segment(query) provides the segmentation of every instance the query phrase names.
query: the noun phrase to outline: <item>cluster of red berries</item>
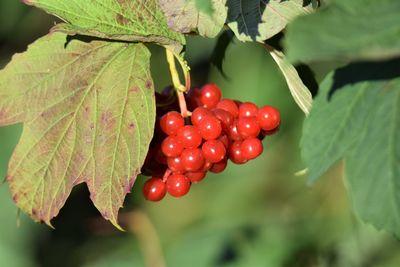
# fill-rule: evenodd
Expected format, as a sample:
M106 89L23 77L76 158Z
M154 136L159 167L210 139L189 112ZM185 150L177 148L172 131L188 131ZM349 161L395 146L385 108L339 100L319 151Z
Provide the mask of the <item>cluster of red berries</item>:
M258 108L255 104L248 102L243 103L229 99L221 99L221 90L214 84L206 84L201 89L191 89L185 98L192 112L190 117L184 118L180 113L176 112L178 104L175 96L170 96L172 90L168 90L157 97L162 99L158 112L159 117L154 137L144 166L142 171L152 177L144 185L143 192L146 199L153 201L159 201L168 193L175 197L181 197L188 193L192 183L197 183L204 179L207 172L219 173L225 170L229 159L236 164L243 164L259 156L263 151L262 138L273 133L278 129L280 122L280 114L276 108L269 106Z

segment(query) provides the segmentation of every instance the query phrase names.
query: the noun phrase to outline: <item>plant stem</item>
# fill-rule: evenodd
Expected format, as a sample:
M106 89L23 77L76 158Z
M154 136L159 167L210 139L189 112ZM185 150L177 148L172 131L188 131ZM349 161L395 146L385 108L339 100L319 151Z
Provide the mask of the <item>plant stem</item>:
M151 267L165 267L166 265L160 242L160 241L154 226L151 221L147 214L141 211L137 210L128 214L127 222L128 220L128 227L131 232L134 233L137 238L138 242L144 258L146 266Z
M189 71L185 71L185 76L186 86L185 86L181 84L178 72L176 68L175 59L175 55L170 50L166 49L166 55L169 66L170 71L173 84L174 87L177 92L178 98L181 114L184 118L189 116L192 114L187 109L186 101L184 95L184 94L190 87L190 76L188 72ZM181 65L183 69L188 69L186 65L185 67L182 60L178 58L178 60Z

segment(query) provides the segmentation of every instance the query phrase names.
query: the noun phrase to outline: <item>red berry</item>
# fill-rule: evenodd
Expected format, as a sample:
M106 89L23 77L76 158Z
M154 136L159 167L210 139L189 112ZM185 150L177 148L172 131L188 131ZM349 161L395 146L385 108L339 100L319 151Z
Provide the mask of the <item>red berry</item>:
M275 129L279 126L280 122L280 115L279 111L275 108L270 106L264 106L258 110L257 120L258 120L259 125L263 130L267 131L271 131Z
M197 107L192 113L191 120L193 125L197 125L204 117L211 114L211 112L207 109L203 107Z
M182 116L178 113L179 112L171 111L162 116L160 120L160 126L163 132L167 134L168 135L172 135L176 134L178 130L184 126L184 120Z
M186 175L185 176L190 179L191 182L193 183L197 183L204 179L206 175L206 173L204 172L188 172L184 174Z
M212 111L216 118L220 120L224 130L227 131L231 126L234 120L234 119L233 115L229 112L225 110L221 109L215 109Z
M229 146L229 140L228 136L224 134L225 135L220 136L217 140L221 141L225 147L227 149Z
M198 127L200 131L202 138L206 140L209 140L218 138L221 134L222 130L221 123L215 116L206 116L199 122Z
M261 141L257 138L248 138L243 141L241 145L241 150L244 157L249 160L257 158L263 151L263 146Z
M216 140L210 140L205 142L202 146L202 151L205 159L212 163L215 163L220 161L225 157L226 151L224 144L220 141Z
M198 147L201 143L202 142L202 138L201 134L199 130L196 126L188 125L182 127L178 130L177 135L178 138L182 143L185 148L194 148Z
M204 107L209 109L213 108L217 105L221 98L221 91L217 85L213 84L207 84L202 87L200 91L200 95L199 99L203 106Z
M180 197L185 195L189 192L190 186L190 180L185 176L181 174L173 174L167 178L166 186L169 194L175 197Z
M147 200L154 201L158 201L164 198L165 195L167 190L166 184L163 182L161 178L156 177L152 177L152 178L146 181L143 188L143 192L144 196Z
M240 135L244 138L252 137L256 137L259 135L260 131L260 127L256 118L254 117L242 117L238 119L237 126L237 130Z
M213 164L213 163L210 162L206 160L205 161L201 169L202 172L206 172L209 171Z
M165 156L170 157L175 157L179 156L182 152L184 148L182 142L175 136L167 136L169 137L165 138L161 145L161 149Z
M258 108L254 103L248 102L244 102L246 103L240 104L239 109L239 117L253 117L257 116L258 112Z
M183 165L187 171L197 171L201 169L203 167L205 160L201 149L195 148L187 148L189 149L184 149L184 150L181 155L181 158Z
M229 127L228 135L229 139L236 141L238 141L242 140L242 136L239 134L237 125L238 121L239 120L235 120L232 124L230 128Z
M233 163L234 162L236 164L243 164L247 162L248 161L246 157L244 155L242 151L241 146L242 142L240 141L236 141L232 143L229 148L229 157Z
M211 172L216 173L220 173L224 171L226 169L227 165L227 158L225 158L219 162L213 164L213 165L210 170Z
M227 99L223 99L217 104L217 108L225 110L229 112L235 117L237 117L239 113L239 110L237 105L233 100Z
M185 171L185 167L182 161L181 157L172 157L167 159L168 167L172 172L177 173L183 173Z
M200 89L198 88L192 88L185 96L188 106L191 110L193 110L200 106L201 106L200 99Z

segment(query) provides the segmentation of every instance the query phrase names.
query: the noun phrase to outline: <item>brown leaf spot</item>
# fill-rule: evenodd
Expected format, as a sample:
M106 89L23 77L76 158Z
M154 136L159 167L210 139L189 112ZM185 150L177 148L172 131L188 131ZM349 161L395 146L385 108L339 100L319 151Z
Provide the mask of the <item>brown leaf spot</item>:
M135 125L132 121L130 124L129 122L128 128L130 129L134 129L135 127Z
M116 16L116 20L118 24L123 25L127 25L129 22L127 18L120 14L117 14Z
M147 89L152 89L153 85L153 82L151 80L147 80L145 86Z
M32 209L32 214L33 216L37 216L37 210L36 209Z
M128 91L131 93L135 93L139 92L139 88L137 87L133 87Z
M91 125L89 126L91 130L94 130L94 123L93 122L89 124Z
M113 119L112 121L112 113L108 111L104 112L101 115L101 123L106 126L107 125L111 123L112 123Z
M14 196L12 197L14 202L17 202L19 198L19 195L18 194L14 194L16 195L12 195Z

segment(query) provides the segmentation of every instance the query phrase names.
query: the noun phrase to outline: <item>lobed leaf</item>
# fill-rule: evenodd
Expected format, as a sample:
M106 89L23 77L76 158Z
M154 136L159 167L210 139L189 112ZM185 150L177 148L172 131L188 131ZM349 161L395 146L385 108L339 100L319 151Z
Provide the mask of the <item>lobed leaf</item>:
M339 61L372 60L380 60L400 56L400 41L399 37L400 27L400 1L396 0L383 0L378 2L371 0L355 0L351 1L343 0L336 0L325 8L321 8L317 13L297 19L288 26L285 44L288 58L293 62L301 61L303 62L341 60Z
M185 40L181 34L171 31L168 26L162 11L158 4L158 0L102 0L80 1L38 0L24 0L24 2L42 9L49 13L58 17L68 24L58 24L54 29L60 31L70 34L78 34L123 41L153 42L174 47L177 53L181 50Z
M305 5L303 0L289 0L285 1L277 0L227 0L228 10L228 25L234 32L237 38L242 41L253 41L262 42L270 38L284 29L288 23L298 16L302 15L309 14L313 11L313 5L311 1Z
M10 63L0 73L0 125L14 124L20 122L24 123L22 137L11 159L7 177L14 200L19 208L26 212L34 219L51 225L51 219L58 214L75 185L85 182L88 186L93 203L104 217L118 227L117 215L126 195L130 191L144 161L153 132L155 117L154 90L149 68L149 52L145 45L98 41L86 43L74 39L64 48L68 36L61 33L52 33L31 44L25 53L15 55Z
M227 9L225 5L227 0L201 0L203 1L195 0L160 0L160 5L166 16L170 28L178 32L185 33L196 31L202 36L211 38L216 36L221 30L226 20L227 14Z
M394 75L389 78L386 74L395 74L399 72L398 60L379 64L376 68L379 73L373 73L368 80L365 76L365 69L371 69L370 64L354 64L341 69L329 75L321 85L320 92L314 101L310 115L305 121L301 146L303 158L307 165L311 181L313 181L325 172L328 168L342 158L345 162L345 175L348 185L348 189L353 202L356 213L365 221L371 223L376 227L385 229L395 234L400 235L400 114L400 79L398 75ZM354 80L347 80L350 76Z

